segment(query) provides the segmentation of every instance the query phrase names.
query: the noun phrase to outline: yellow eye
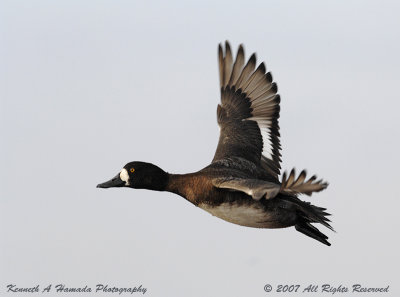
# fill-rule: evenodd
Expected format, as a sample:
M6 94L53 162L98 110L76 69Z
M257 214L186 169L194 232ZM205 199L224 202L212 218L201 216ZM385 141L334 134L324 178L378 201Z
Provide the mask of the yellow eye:
M133 168L131 168L130 171L132 173L136 170Z

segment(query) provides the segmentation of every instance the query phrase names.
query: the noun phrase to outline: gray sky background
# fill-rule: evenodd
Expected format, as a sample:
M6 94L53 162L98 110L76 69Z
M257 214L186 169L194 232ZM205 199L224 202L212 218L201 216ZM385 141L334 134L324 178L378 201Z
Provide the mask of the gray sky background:
M1 122L0 293L4 294L6 285L12 283L22 287L63 283L68 287L94 286L98 283L126 287L143 284L148 290L146 296L274 296L263 291L264 284L313 284L350 285L357 283L370 287L391 285L389 296L399 296L398 276L399 254L399 198L398 177L399 155L400 5L394 1L250 1L240 4L227 1L176 2L114 1L0 1L0 58ZM239 43L245 43L247 58L254 50L272 72L280 90L283 169L307 169L330 182L327 191L303 199L329 209L337 234L321 227L333 245L328 248L290 228L277 230L244 228L218 219L172 194L130 189L99 190L95 186L116 174L126 162L136 160L152 162L170 172L184 173L196 171L209 164L216 148L219 130L216 121L216 108L219 98L217 63L217 43L229 39L236 50Z

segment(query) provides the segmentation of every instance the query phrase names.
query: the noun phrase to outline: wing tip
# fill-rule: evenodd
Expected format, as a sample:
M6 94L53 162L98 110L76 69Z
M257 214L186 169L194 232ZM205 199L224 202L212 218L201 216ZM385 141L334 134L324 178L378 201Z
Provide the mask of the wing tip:
M250 57L248 62L251 63L257 64L256 63L257 57L256 53L253 53Z

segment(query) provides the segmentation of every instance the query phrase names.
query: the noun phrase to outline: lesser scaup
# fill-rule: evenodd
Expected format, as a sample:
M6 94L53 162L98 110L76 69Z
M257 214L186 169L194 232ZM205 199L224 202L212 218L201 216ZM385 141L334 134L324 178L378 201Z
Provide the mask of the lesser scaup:
M279 127L280 97L277 93L277 86L262 62L256 69L256 54L252 55L245 65L244 47L240 44L235 61L232 55L230 44L226 41L225 52L219 44L218 53L221 102L217 108L217 120L220 127L220 136L218 146L211 164L197 172L185 174L171 174L152 164L143 162L130 162L111 180L98 185L99 188L126 187L173 192L183 197L195 205L226 221L244 226L260 228L281 228L294 226L296 230L329 246L328 238L310 223L320 223L332 230L324 208L320 208L298 199L298 194L311 194L325 189L328 184L313 177L307 180L305 171L301 172L297 178L294 169L289 175L283 174L281 182L279 178L281 156L280 152Z

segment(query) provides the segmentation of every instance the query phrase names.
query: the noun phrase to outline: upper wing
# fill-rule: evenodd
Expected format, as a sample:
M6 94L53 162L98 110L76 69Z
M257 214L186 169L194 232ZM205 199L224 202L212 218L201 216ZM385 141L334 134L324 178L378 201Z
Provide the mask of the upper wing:
M243 45L240 45L234 62L229 43L225 43L225 54L220 44L218 49L219 59L219 68L221 95L221 103L217 109L217 117L220 128L220 138L213 162L232 156L244 158L256 164L261 164L270 175L278 181L278 176L280 172L280 153L279 126L278 122L280 107L280 98L277 94L277 85L273 81L271 73L266 73L266 68L263 62L255 70L256 62L256 57L254 53L245 65Z

